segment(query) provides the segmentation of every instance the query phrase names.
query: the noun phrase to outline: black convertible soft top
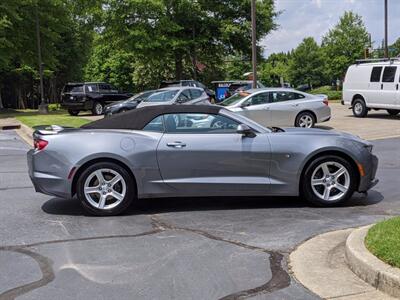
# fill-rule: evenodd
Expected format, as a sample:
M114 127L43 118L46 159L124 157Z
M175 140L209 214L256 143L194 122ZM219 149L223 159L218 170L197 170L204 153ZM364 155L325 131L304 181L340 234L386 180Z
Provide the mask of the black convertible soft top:
M151 121L155 118L163 114L184 113L195 113L218 114L222 107L215 105L155 105L136 109L123 113L114 115L108 118L101 119L81 126L81 128L88 129L118 129L141 130Z

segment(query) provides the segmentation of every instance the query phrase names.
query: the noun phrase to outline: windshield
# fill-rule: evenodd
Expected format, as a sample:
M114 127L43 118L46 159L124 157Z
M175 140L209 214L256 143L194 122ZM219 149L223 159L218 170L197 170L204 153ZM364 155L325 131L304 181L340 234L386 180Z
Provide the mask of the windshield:
M148 98L148 97L154 93L153 91L150 91L146 92L142 92L134 95L126 100L122 101L126 103L129 102L143 101Z
M178 89L176 90L164 90L158 91L153 94L145 100L143 101L146 102L167 102L173 100L179 91Z
M237 93L220 103L220 105L225 106L230 106L236 104L249 95L250 95L249 93L241 92L239 93Z

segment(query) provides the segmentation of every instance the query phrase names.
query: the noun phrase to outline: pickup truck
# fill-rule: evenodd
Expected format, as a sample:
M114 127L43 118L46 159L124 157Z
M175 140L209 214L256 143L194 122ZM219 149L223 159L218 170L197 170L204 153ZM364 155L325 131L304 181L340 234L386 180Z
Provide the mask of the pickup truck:
M103 114L104 108L107 104L127 99L132 96L132 94L119 92L116 88L109 84L102 82L86 82L84 83L67 83L64 87L61 94L61 106L68 110L69 114L74 116L78 115L80 111L91 111L95 115L99 115Z

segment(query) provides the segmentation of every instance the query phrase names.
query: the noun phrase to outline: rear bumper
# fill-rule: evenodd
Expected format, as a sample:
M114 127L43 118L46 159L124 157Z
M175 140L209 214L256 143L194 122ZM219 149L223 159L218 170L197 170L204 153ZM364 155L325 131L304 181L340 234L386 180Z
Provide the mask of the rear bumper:
M320 123L329 121L331 118L331 110L329 106L325 106L320 108L316 111L317 121L317 123Z
M61 104L61 107L66 109L75 110L91 110L92 108L92 102L90 101L87 101L83 102L65 102Z
M58 174L40 171L37 170L36 165L35 156L40 154L36 150L32 149L27 152L28 169L29 175L32 182L34 186L36 192L59 197L64 198L71 198L71 184L69 180Z

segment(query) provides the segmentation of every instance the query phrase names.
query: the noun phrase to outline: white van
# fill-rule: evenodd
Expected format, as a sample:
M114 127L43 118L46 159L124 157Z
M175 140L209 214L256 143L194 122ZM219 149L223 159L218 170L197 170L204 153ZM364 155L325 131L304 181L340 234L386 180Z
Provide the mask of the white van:
M356 64L350 66L347 71L343 86L343 99L342 104L351 106L355 117L365 117L371 109L377 110L384 109L391 115L397 115L400 111L400 92L399 88L400 80L400 59L388 59L384 60L371 60L363 60Z

